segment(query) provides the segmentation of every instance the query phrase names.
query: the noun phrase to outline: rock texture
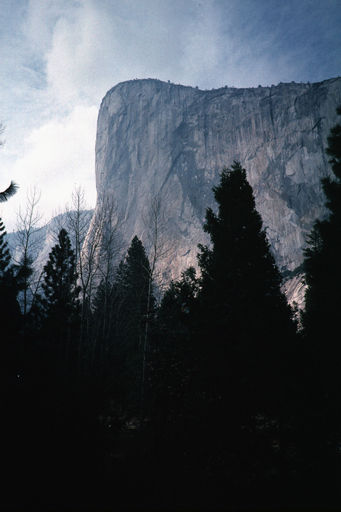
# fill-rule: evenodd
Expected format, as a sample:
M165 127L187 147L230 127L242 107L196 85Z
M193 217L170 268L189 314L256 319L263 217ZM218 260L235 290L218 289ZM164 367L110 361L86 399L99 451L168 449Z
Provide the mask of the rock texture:
M158 195L167 213L168 220L166 230L173 250L167 253L160 265L166 279L178 277L183 268L196 263L197 244L207 242L202 226L207 206L215 207L211 187L219 181L219 172L237 159L246 168L249 181L254 190L257 207L262 217L275 258L281 271L293 272L302 263L305 241L315 219L325 214L320 179L330 172L325 150L330 129L337 121L336 108L341 102L341 77L317 83L288 83L275 86L241 89L227 87L206 91L151 79L130 81L118 84L107 93L102 102L98 118L96 149L97 213L108 198L116 199L123 221L123 232L127 246L135 233L146 242L145 212L154 196ZM296 292L289 286L293 298Z

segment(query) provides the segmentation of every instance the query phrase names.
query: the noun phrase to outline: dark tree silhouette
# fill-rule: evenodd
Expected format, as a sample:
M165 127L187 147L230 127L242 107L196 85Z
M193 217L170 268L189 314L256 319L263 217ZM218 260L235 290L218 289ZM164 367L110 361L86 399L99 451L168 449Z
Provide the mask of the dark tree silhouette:
M47 264L44 267L44 271L42 287L44 293L43 304L46 318L45 323L45 330L49 331L49 337L57 353L57 358L62 365L67 369L70 365L73 367L77 356L75 343L79 317L79 306L78 297L80 289L77 283L77 277L75 257L68 235L65 229L61 229L58 236L58 243L51 250Z
M2 317L1 323L3 336L11 336L18 330L20 313L19 314L17 299L18 289L14 274L14 268L11 264L11 258L6 238L7 234L2 220L0 218L0 306Z
M24 444L21 417L25 413L24 406L22 380L24 374L23 353L19 337L21 323L20 310L17 300L18 289L16 283L13 267L6 239L6 231L3 223L0 218L0 300L1 322L1 347L0 370L0 397L2 409L1 435L6 441L3 446L2 463L5 470L3 486L4 490L0 499L0 508L5 508L6 500L11 504L11 491L13 492L14 484L22 473Z
M0 202L4 202L6 201L15 194L18 188L18 185L14 182L12 180L8 188L1 192L0 193Z
M318 220L315 224L309 239L309 246L305 253L305 269L307 286L305 311L303 315L304 326L308 335L312 335L317 339L324 337L331 341L335 338L335 330L338 326L338 318L341 302L340 292L341 282L341 268L340 264L341 258L341 124L337 124L331 131L328 141L327 153L331 156L330 163L334 175L333 179L328 177L321 180L326 199L326 206L329 211L328 218L322 221ZM336 354L329 353L332 362ZM334 350L339 346L335 339ZM337 111L341 116L341 106Z
M146 329L150 321L150 316L154 306L154 299L150 292L150 281L151 277L150 266L142 242L135 236L132 241L127 253L126 259L120 264L115 281L117 300L120 313L120 328L117 334L120 345L124 347L125 356L123 365L128 393L127 401L129 408L139 415L141 414L141 403L144 399L146 359L148 355L148 340L145 340Z
M6 233L4 225L1 219L0 220L0 275L1 279L3 279L8 271L10 266L10 261L11 259L9 250L6 238L7 233Z
M199 264L202 273L197 320L199 345L201 352L201 386L207 405L207 420L215 434L211 430L212 444L210 449L212 464L233 463L233 477L240 481L263 479L266 472L272 472L277 443L282 443L282 453L285 452L283 435L285 411L290 397L288 393L295 326L291 318L292 314L280 287L281 277L270 250L260 215L256 210L252 189L246 178L246 171L236 161L230 169L223 170L219 185L213 189L219 212L207 211L204 229L211 237L211 247L200 245Z
M151 323L155 301L152 292L150 265L141 241L135 236L132 241L125 258L119 265L112 285L102 282L98 289L94 302L94 338L96 357L99 371L103 373L108 381L107 385L112 391L112 398L114 397L128 416L139 416L141 412L141 402L145 388L145 379L146 361L149 351L147 325Z
M188 440L193 434L191 428L186 429L186 424L190 423L188 418L192 412L188 406L187 400L191 401L191 397L188 389L191 382L191 378L196 368L196 346L193 342L193 312L198 291L199 285L194 267L191 267L182 273L180 280L171 282L162 299L157 315L156 335L153 343L150 363L151 403L151 422L157 456L166 459L169 470L170 458L177 467L188 447Z
M307 412L309 416L305 423L311 426L306 434L308 442L314 441L314 450L311 456L315 458L315 467L331 468L329 472L324 471L325 481L332 482L331 474L340 475L341 469L339 456L341 437L341 376L340 369L341 347L339 336L339 318L341 307L341 189L341 124L337 124L331 131L328 140L327 154L331 157L329 161L334 176L322 179L322 184L326 199L326 204L329 214L326 219L316 221L308 241L309 245L305 252L304 268L307 287L306 294L306 306L302 316L305 337L306 357L309 363L306 380L309 384L310 398L307 402ZM324 457L328 457L325 464L320 464ZM341 116L341 107L337 111Z

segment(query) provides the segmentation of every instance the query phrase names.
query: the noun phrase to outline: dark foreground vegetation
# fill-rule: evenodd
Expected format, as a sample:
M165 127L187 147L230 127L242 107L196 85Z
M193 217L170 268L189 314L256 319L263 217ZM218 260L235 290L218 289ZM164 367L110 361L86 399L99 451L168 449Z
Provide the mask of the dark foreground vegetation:
M63 228L44 268L41 285L32 296L29 291L32 262L27 251L18 265L11 265L3 224L0 225L0 255L2 472L1 510L237 510L274 510L339 509L341 505L341 346L339 324L341 303L341 125L331 130L328 152L334 177L322 181L330 216L315 224L305 256L306 309L298 324L280 289L281 277L273 259L246 174L237 162L222 172L219 185L213 189L218 211L207 210L204 228L211 238L211 247L199 246L198 262L200 277L189 267L178 282L172 282L159 302L154 298L154 263L149 262L141 241L135 236L125 257L113 273L104 271L91 301L84 291L84 272Z

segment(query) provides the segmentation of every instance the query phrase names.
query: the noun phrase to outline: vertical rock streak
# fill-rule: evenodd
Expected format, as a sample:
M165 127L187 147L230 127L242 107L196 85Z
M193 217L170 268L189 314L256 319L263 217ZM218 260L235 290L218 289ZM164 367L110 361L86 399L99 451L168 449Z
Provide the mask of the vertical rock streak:
M158 264L165 278L177 278L183 269L196 263L197 244L208 242L202 228L206 206L214 206L212 188L218 181L220 171L237 159L246 168L277 264L282 271L294 271L302 262L302 247L315 219L325 214L320 179L329 173L328 161L324 153L330 128L336 123L336 108L341 102L341 77L312 84L293 83L247 89L226 88L206 91L151 79L130 81L119 84L109 91L103 99L99 113L96 146L96 174L99 210L103 198L113 197L117 203L123 219L123 232L127 246L135 234L143 240L147 229L142 217L153 195L159 194L167 211L167 236L173 248Z

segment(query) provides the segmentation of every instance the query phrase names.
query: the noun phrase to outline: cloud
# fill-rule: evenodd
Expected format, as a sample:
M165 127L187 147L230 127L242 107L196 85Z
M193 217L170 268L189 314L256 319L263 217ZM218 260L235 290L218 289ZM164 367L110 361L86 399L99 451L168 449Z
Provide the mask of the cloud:
M32 0L28 0L26 7L26 15L21 26L23 35L28 46L31 52L36 54L39 58L43 59L45 52L50 48L53 30L56 23L61 17L71 17L77 7L77 3L73 0L56 0L50 1Z
M51 94L61 104L77 101L86 101L97 105L107 90L120 81L136 78L154 77L206 88L217 87L227 84L242 87L262 85L294 80L311 80L317 68L310 65L328 43L328 38L340 39L335 30L327 28L331 23L336 4L334 0L327 0L329 12L313 0L278 2L274 0L244 0L240 2L236 0L174 1L144 0L95 0L70 1L65 7L64 1L56 0L53 4L61 4L64 8L55 9L54 16L59 13L51 30L51 42L45 55L47 80ZM333 58L334 66L337 61L336 55L329 51L328 59Z
M58 119L53 119L32 131L25 141L25 147L22 156L14 162L9 172L13 179L20 184L20 190L3 208L3 217L9 229L15 228L15 213L25 202L26 191L35 186L41 190L41 200L38 208L43 211L47 220L54 212L64 208L70 197L75 186L81 186L86 192L86 198L90 206L94 206L96 198L95 177L95 140L97 113L97 107L77 106L71 113Z
M317 0L286 1L274 0L228 0L162 0L55 0L51 2L29 0L24 11L22 30L18 31L12 14L7 39L12 41L8 67L13 59L13 51L17 51L17 62L12 69L18 82L20 72L28 87L37 88L39 81L53 102L61 108L70 109L78 102L97 105L107 90L120 81L135 78L154 77L206 88L218 87L226 83L238 86L255 86L294 80L314 80L314 75L323 73L328 78L328 68L335 74L339 70L341 13L338 0L324 0L323 5ZM8 13L12 12L10 0L4 0ZM22 17L24 0L19 11Z
M218 20L219 14L209 1L203 5L191 0L186 3L176 0L172 3L150 0L146 2L128 0L124 2L112 2L85 0L59 18L54 26L50 47L46 54L46 68L48 85L53 96L60 103L72 102L77 100L98 103L108 89L117 83L128 79L152 77L179 82L192 83L203 77L202 83L214 83L216 72L220 65L222 56Z
M185 0L50 0L3 0L0 15L0 41L2 48L0 121L6 124L6 146L0 150L1 186L6 186L11 179L17 179L21 191L2 208L8 220L15 217L14 211L24 199L29 184L38 183L42 191L42 204L48 213L66 201L74 182L83 183L91 203L95 195L94 149L96 116L101 99L112 86L123 80L152 77L207 89L227 85L246 87L289 81L316 81L340 74L341 22L340 0L286 0Z
M77 101L85 101L97 103L98 99L98 93L103 81L103 73L107 66L107 58L106 39L107 29L106 25L107 17L100 22L99 13L88 2L84 2L74 11L72 16L63 16L58 19L53 30L51 46L46 55L46 68L48 85L53 98L63 105Z

